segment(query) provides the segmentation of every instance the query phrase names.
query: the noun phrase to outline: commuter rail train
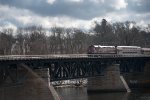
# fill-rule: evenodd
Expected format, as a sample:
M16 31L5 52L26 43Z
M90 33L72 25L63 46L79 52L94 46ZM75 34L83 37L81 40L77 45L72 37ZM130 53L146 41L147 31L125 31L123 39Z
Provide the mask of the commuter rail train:
M117 55L132 54L137 55L141 54L150 55L150 48L142 48L138 46L108 46L94 45L90 45L88 48L87 53L90 54L119 54Z

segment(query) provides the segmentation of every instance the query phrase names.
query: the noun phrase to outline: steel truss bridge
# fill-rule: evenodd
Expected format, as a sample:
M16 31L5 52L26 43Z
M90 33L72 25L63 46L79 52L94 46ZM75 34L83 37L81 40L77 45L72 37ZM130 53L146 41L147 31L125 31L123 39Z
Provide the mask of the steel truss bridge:
M120 66L120 71L122 74L127 73L141 73L144 71L144 67L146 63L150 61L150 55L114 55L110 54L100 55L74 54L70 54L72 55L14 55L0 56L0 83L1 85L4 81L8 79L8 77L11 79L12 83L21 83L26 77L26 75L28 71L26 71L24 66L26 66L31 69L38 69L49 68L50 80L53 81L66 80L70 79L83 78L99 76L103 75L107 67L108 67L113 64L119 64Z

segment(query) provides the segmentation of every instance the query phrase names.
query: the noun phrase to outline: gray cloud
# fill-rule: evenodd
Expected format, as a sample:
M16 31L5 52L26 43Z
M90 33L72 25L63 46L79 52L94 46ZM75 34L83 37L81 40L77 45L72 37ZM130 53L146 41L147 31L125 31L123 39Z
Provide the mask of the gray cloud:
M92 3L92 0L83 0L83 2L76 3L74 2L67 2L67 0L57 0L52 4L51 5L46 2L46 0L0 0L0 4L5 5L13 6L17 8L26 9L30 10L33 12L38 14L42 16L62 16L62 15L66 16L70 16L75 18L84 19L90 19L94 17L100 16L110 12L114 12L117 11L113 5L112 7L112 3L113 3L116 1L121 1L119 0L104 0L104 2L94 3ZM128 4L127 8L125 9L135 12L145 13L150 12L150 0L126 0ZM115 5L118 6L120 5ZM102 0L98 0L100 1Z
M103 18L110 19L110 21L123 21L128 20L139 21L143 21L147 23L150 22L150 10L149 3L150 5L150 0L83 0L80 2L74 2L67 0L57 0L54 2L50 4L45 0L0 0L0 21L1 19L0 24L3 22L9 22L17 26L21 26L31 24L43 23L48 26L49 25L55 24L55 21L57 24L57 22L62 25L63 24L67 26L70 23L76 23L72 25L74 26L77 24L79 27L80 23L84 26L88 23L94 19L99 20ZM5 6L3 10L1 9L4 5Z
M62 16L62 15L66 16L70 16L75 18L84 19L90 19L94 17L100 16L110 12L115 11L115 8L109 5L109 2L101 3L103 2L97 3L92 3L92 1L90 0L86 0L82 2L78 3L72 2L67 2L63 0L58 0L51 5L49 4L44 0L12 0L0 0L1 4L3 4L16 7L19 8L31 10L31 11L36 13L42 16ZM107 1L111 1L113 0L109 0Z
M128 6L128 10L138 13L149 13L150 11L150 0L128 0L129 5Z

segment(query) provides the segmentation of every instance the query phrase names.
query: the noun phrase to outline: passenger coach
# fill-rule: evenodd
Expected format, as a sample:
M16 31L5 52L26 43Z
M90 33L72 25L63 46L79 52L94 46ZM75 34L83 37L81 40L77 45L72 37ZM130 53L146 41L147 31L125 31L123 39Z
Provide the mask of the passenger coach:
M88 47L87 53L90 54L115 54L122 55L133 54L134 55L145 54L147 54L145 55L150 54L150 48L142 48L139 46L106 46L96 45L92 45Z

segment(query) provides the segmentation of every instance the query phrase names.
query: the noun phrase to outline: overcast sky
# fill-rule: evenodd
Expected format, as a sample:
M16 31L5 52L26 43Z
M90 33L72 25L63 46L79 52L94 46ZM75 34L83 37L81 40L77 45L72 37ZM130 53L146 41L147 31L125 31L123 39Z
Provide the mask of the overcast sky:
M88 29L93 26L93 22L97 20L97 21L101 21L104 17L107 21L112 23L115 22L121 21L121 22L129 20L130 21L134 21L141 25L145 25L149 23L150 23L150 0L0 0L0 26L6 27L10 27L14 28L19 27L23 27L33 25L41 25L46 28L50 28L52 26L76 27L81 27L87 29Z

